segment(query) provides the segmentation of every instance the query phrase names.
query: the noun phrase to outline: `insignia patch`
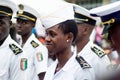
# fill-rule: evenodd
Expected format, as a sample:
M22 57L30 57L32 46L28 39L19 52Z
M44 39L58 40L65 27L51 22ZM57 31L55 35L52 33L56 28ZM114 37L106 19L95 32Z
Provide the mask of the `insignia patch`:
M36 55L38 61L42 61L43 60L43 56L41 52L38 52Z
M35 48L39 46L39 44L32 40L31 43L31 45Z
M83 69L90 68L92 67L85 61L83 57L79 56L76 56L76 59L80 65Z
M24 6L21 4L19 4L19 6L18 4L19 9L18 13L20 14L24 14L23 13Z
M22 49L21 49L14 44L9 44L10 49L14 52L15 56L16 55L20 53L23 52Z
M91 50L95 53L101 58L107 54L103 53L105 52L101 50L95 46L91 47Z
M27 58L21 58L20 66L21 70L26 70L27 69L28 61L27 63Z

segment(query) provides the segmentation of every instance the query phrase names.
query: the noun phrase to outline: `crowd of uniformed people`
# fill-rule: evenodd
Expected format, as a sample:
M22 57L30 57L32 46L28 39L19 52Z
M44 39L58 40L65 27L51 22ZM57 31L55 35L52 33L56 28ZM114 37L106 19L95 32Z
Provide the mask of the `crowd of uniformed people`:
M102 48L95 44L90 38L90 37L98 22L101 18L101 22L104 26L103 32L100 34L103 35L108 34L107 38L111 46L112 50L117 52L119 57L120 53L120 36L119 38L120 32L120 1L116 1L116 2L89 10L81 6L71 3L66 2L62 0L34 0L36 1L30 0L0 0L0 80L120 80L120 74L119 70L120 66L120 58L118 57L117 62L111 60Z

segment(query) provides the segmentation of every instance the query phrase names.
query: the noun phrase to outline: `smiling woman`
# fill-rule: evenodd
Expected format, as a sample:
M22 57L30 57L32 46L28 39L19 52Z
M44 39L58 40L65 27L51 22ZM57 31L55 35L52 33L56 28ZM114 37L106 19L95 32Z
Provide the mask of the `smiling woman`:
M42 13L41 18L42 23L44 26L46 30L46 35L45 39L46 45L48 49L49 54L51 55L55 55L56 59L56 60L48 69L45 75L45 76L44 80L86 80L84 79L94 80L94 73L92 73L92 69L88 65L85 69L85 67L86 66L80 66L79 61L81 60L79 56L78 56L76 61L76 55L71 51L71 47L73 42L75 39L77 35L78 30L77 27L76 22L74 20L74 13L72 4L67 3L61 0L51 0L52 6L48 5L50 7L46 7L46 12L40 12ZM83 61L85 60L83 59L82 59ZM47 12L50 11L49 13ZM84 63L87 64L89 63ZM83 67L84 67L84 69L82 68Z
M76 38L77 32L77 28L74 26L76 26L76 22L75 24L74 20L69 20L67 21L66 21L57 25L54 26L46 30L47 34L46 39L45 37L47 47L49 51L49 53L59 54L62 53L63 54L64 49L69 48L71 48L71 45L75 38ZM69 25L69 29L68 27ZM71 53L70 51L69 53Z

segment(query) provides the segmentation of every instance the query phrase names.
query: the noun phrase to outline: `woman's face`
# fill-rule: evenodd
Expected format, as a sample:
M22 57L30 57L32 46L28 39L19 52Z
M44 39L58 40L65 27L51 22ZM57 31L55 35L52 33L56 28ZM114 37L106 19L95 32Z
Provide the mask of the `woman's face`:
M50 55L53 55L58 53L62 53L62 51L64 51L67 47L68 46L67 43L67 34L64 34L60 28L59 29L59 25L56 25L52 27L47 29L46 31L46 35L47 34L45 39L46 43L46 47L47 47Z

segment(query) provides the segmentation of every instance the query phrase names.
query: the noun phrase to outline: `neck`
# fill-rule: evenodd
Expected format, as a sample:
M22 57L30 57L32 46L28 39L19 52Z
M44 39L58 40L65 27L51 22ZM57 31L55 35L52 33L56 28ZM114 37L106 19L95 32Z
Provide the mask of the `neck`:
M89 41L89 39L84 39L82 40L77 43L76 42L77 48L77 53L79 53L85 46Z
M58 64L56 69L57 69L56 73L58 71L65 65L72 55L71 48L61 53L57 53L56 58L57 56L58 62Z
M0 41L0 47L2 45L7 37L6 37Z
M26 35L22 35L22 45L24 45L30 36L31 34L31 33Z

